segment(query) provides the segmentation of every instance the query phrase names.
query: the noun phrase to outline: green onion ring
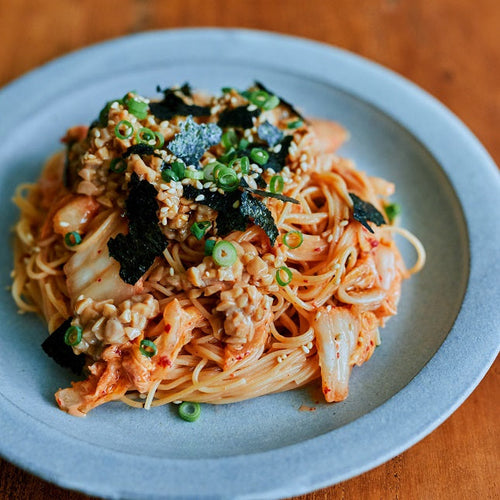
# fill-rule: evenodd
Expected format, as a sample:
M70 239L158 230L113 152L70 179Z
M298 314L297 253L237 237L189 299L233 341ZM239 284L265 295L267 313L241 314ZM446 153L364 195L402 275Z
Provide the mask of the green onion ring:
M128 139L133 135L134 130L133 126L129 121L125 120L122 120L116 124L114 131L115 131L115 136L119 139L123 140ZM125 134L122 134L120 130L123 126L126 130Z
M185 169L185 170L184 174L186 179L187 178L197 180L202 180L204 179L204 175L203 171L199 170L197 170Z
M253 148L250 153L250 156L253 161L260 165L265 165L268 161L269 157L269 153L266 151L260 148Z
M232 266L236 262L237 258L237 253L236 249L233 244L227 241L223 240L217 243L216 243L213 249L212 254L213 259L219 266L224 267Z
M199 222L196 222L191 225L190 230L197 240L201 240L206 233L208 229L211 225L211 221L203 221Z
M79 344L81 342L83 330L80 326L72 325L66 331L64 337L64 342L69 346L75 346Z
M64 239L66 245L71 247L79 245L81 243L82 239L81 235L77 232L76 231L72 231L65 234Z
M240 182L237 173L232 169L228 167L221 167L214 171L217 186L222 189L226 192L231 192L237 189Z
M186 421L190 422L194 422L200 417L201 413L201 407L199 403L195 402L184 402L179 405L178 409L178 413L181 418Z
M261 106L263 110L268 111L273 109L277 107L280 103L280 99L275 95L271 95Z
M302 232L298 230L288 231L283 237L282 240L286 247L290 249L295 249L301 246L303 242L304 238ZM297 238L296 243L290 242L290 238Z
M157 138L155 147L158 149L162 148L164 144L165 140L164 136L160 133L158 132L154 132L154 133L156 137Z
M276 280L280 286L286 286L292 282L293 276L292 272L289 268L285 266L281 266L281 267L277 269L275 277L276 277ZM281 273L284 273L286 276L286 281L281 278Z
M229 167L236 170L239 166L239 168L242 174L247 174L249 173L250 163L249 158L246 156L242 156L244 157L232 159L230 163L229 162Z
M122 158L113 158L110 163L110 165L109 169L111 172L118 173L123 173L127 168L127 162Z
M136 133L136 142L149 145L154 145L152 144L152 140L156 146L157 141L157 137L154 132L150 129L145 127L139 129Z
M146 102L138 100L132 97L126 97L124 101L128 109L128 111L139 119L143 119L147 117L148 104Z
M156 346L153 341L146 339L142 339L144 340L141 340L139 349L142 354L147 357L153 357L156 353L157 355L158 350Z
M238 139L236 133L233 129L228 129L227 131L223 133L221 139L221 143L224 147L226 150L236 146L238 143Z
M303 121L300 119L299 119L288 123L287 126L288 129L295 129L299 128L303 125Z
M216 241L217 240L209 239L205 241L205 243L204 252L206 256L212 256L214 247L215 247Z
M272 193L279 194L283 192L284 186L284 181L282 176L280 175L273 175L270 181L270 186L269 184L270 192Z

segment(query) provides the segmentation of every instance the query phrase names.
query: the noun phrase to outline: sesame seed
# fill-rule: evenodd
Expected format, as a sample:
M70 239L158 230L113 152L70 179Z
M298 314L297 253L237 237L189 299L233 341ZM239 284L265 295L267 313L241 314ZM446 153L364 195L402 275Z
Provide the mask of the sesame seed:
M247 108L247 110L251 112L252 111L253 111L257 110L257 106L253 104L250 104Z
M283 145L279 144L277 145L273 148L273 152L278 153L281 151L282 147L282 146Z
M281 362L283 361L281 356L280 355L277 359L278 364L279 363L283 363Z
M203 188L203 184L198 180L197 179L195 186L196 184L196 188L198 189L202 189Z
M338 224L342 227L346 226L347 224L348 226L349 221L347 220L343 220Z
M304 345L303 344L302 349L305 352L303 353L309 354L310 351L309 348L308 348Z
M312 349L313 348L313 344L314 343L310 342L307 344L306 345L308 349Z
M170 276L174 276L175 272L173 267L170 267L169 272Z
M326 311L329 312L332 310L332 306L330 305L329 304L326 308Z
M206 198L205 197L202 193L201 195L198 195L195 199L195 201L202 201Z
M240 202L241 201L237 200L233 203L232 207L233 205L233 208L238 208L240 204Z
M333 241L333 234L330 234L327 239L327 243L328 241L329 243Z

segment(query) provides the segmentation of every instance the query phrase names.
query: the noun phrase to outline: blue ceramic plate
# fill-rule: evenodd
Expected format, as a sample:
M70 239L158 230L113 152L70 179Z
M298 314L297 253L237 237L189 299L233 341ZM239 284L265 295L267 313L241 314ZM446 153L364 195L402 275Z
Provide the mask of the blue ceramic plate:
M500 198L499 178L495 165L474 136L441 104L412 84L389 71L349 53L310 41L261 32L204 29L144 33L95 46L59 59L15 81L0 93L2 147L0 151L1 234L8 235L18 213L9 200L17 183L36 180L45 158L60 147L59 139L70 125L92 122L105 102L133 88L145 95L155 95L156 84L167 86L188 81L195 87L217 92L223 86L245 87L256 79L312 115L340 121L352 134L340 153L355 160L359 168L393 181L397 187L395 199L404 207L401 222L421 239L428 252L426 269L404 284L399 313L382 332L382 343L368 364L354 369L347 401L333 405L315 404L308 389L262 397L251 401L224 406L204 406L202 417L195 425L179 420L168 406L142 412L115 402L98 408L82 419L70 417L56 407L52 393L70 383L70 375L47 358L39 347L47 332L38 318L18 313L6 290L0 308L0 452L6 459L56 484L95 495L117 498L211 497L268 498L300 494L352 477L384 462L417 442L447 418L479 383L498 351L500 314L499 286L492 286L491 277L500 275L498 253L500 246L497 203ZM7 242L0 252L2 291L8 286L13 254ZM413 249L401 242L405 259L414 260ZM299 412L301 404L317 406L316 412Z

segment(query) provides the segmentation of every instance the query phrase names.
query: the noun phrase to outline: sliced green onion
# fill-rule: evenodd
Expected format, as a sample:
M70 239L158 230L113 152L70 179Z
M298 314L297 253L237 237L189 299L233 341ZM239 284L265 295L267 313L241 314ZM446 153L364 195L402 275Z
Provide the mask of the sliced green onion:
M157 139L156 138L156 143L155 147L159 150L162 146L163 147L165 140L164 136L160 133L158 132L156 132L154 133Z
M246 149L248 147L249 143L250 142L246 139L242 138L239 143L239 149L242 150Z
M144 340L141 340L139 349L142 354L147 357L151 357L157 354L158 350L154 342L150 340L146 339L142 339Z
M253 148L250 153L250 156L253 161L260 165L265 165L268 161L269 157L269 153L266 151L260 148Z
M205 243L204 252L206 256L210 256L213 254L213 250L215 246L217 240L209 239L205 241Z
M282 240L285 245L286 246L290 249L295 249L301 246L303 242L304 238L302 232L298 230L293 230L295 231L290 231L288 232L284 235Z
M64 337L64 341L67 345L71 346L75 346L79 344L81 342L83 330L80 326L72 325L66 331Z
M259 107L262 107L269 98L270 96L267 92L262 90L258 90L258 91L251 92L249 96L248 95L248 100L253 104Z
M234 89L231 87L222 87L221 91L225 94L229 93Z
M162 179L166 182L177 181L181 180L179 178L171 168L166 168L161 171L161 175Z
M111 100L113 101L108 101L99 114L99 122L102 127L106 127L108 124L108 118L110 109L112 104L115 102L121 103L121 100Z
M179 405L178 409L178 413L181 418L186 421L190 422L194 422L200 417L201 413L201 407L199 403L195 402L184 402Z
M282 176L280 175L273 175L270 181L269 188L270 188L270 192L273 193L279 194L283 192L284 186L284 181Z
M211 222L209 221L203 221L199 222L196 222L191 225L190 230L197 240L201 240L210 226L211 226Z
M186 170L184 163L180 161L174 161L172 164L172 171L176 174L179 179L180 180L184 179Z
M221 162L225 164L227 164L235 158L236 158L237 154L236 150L234 148L230 148L225 154L220 156L218 159Z
M212 253L213 260L220 266L225 267L231 266L236 262L237 258L237 253L236 249L233 244L227 241L223 240L215 244Z
M121 120L115 127L114 132L115 130L115 136L119 139L123 140L128 139L133 135L134 130L133 126L129 121L125 120ZM124 133L120 131L125 128Z
M65 244L71 247L79 245L81 243L82 239L81 235L77 232L76 231L72 231L65 234L64 238Z
M248 157L246 156L242 156L244 157L232 159L230 163L229 162L229 167L235 170L239 168L242 174L247 174L249 173L250 162Z
M145 127L139 129L136 133L136 142L144 144L153 145L153 141L155 146L157 142L157 137L155 133L150 129Z
M384 210L387 216L390 223L392 223L400 212L401 212L401 208L399 204L395 203L392 203L384 205Z
M214 175L216 182L217 186L222 189L226 192L231 192L237 189L240 182L237 173L231 168L223 166L224 167L217 167L214 171Z
M111 160L109 169L113 172L118 173L123 173L127 168L127 162L122 158L115 158Z
M204 174L202 170L197 170L185 169L185 178L193 179L196 180L200 180L204 179Z
M223 146L227 149L237 146L238 142L238 139L236 133L234 129L230 129L228 130L222 134L221 142Z
M205 179L209 181L214 181L214 170L218 167L225 167L225 165L217 161L214 161L209 163L205 166L203 170L204 176Z
M138 100L133 97L126 96L124 100L129 112L135 116L139 119L143 119L147 117L147 111L149 106L146 102Z
M288 129L295 129L299 128L303 125L303 121L299 119L288 123L287 126Z
M272 95L263 103L262 108L262 109L267 111L275 108L280 104L280 100L276 95Z
M293 276L292 272L289 268L285 266L281 266L276 272L276 280L280 286L285 286L291 283ZM284 279L282 278L283 274L285 275Z

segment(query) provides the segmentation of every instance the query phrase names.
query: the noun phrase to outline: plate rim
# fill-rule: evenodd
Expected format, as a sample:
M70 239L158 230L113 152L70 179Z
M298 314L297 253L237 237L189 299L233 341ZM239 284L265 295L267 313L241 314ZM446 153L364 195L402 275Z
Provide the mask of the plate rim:
M471 375L467 383L462 382L452 399L444 405L442 395L426 395L436 401L436 407L426 422L414 422L411 433L399 427L390 410L404 401L409 403L417 385L430 380L437 374L446 381L446 374L441 373L443 358L456 352L458 341L466 341L463 330L477 314L476 307L484 308L474 296L473 289L484 281L485 263L476 257L500 246L500 231L496 231L490 241L479 235L488 223L493 223L494 196L500 194L500 185L495 164L478 140L453 113L429 94L393 71L351 52L319 42L297 37L258 30L213 28L193 28L142 32L98 43L55 59L15 80L0 91L0 100L7 101L7 114L12 113L15 94L25 95L30 87L60 69L92 57L97 52L114 52L129 44L134 45L161 38L193 39L200 36L214 39L236 37L243 43L273 42L275 52L286 51L292 48L303 54L317 54L318 59L334 61L343 66L343 71L351 74L370 73L382 95L377 97L362 95L367 90L361 85L354 88L354 95L375 106L400 124L421 142L438 162L449 180L461 205L469 235L470 262L469 281L462 305L454 324L440 348L408 385L379 407L348 424L324 435L293 445L256 454L198 460L174 459L148 460L182 468L184 462L199 462L212 471L217 471L219 467L230 467L235 477L241 474L241 467L248 467L249 461L263 473L262 465L270 459L283 461L296 468L306 462L300 456L306 447L309 455L316 453L315 464L319 468L306 474L296 471L265 478L272 484L265 487L255 476L248 491L228 491L243 498L297 495L341 481L377 466L405 450L427 435L445 420L468 396L486 373L498 353L500 341L498 330L491 329L487 336L492 342L488 345L484 337L479 344L480 350L467 368ZM144 497L145 491L122 491L114 485L110 487L105 474L101 474L93 485L71 477L71 460L58 464L56 469L49 467L48 462L40 463L29 452L27 447L18 448L19 429L15 429L17 423L27 418L18 412L24 412L0 393L0 419L7 437L0 442L0 456L45 479L61 486L93 494L115 497L122 495L132 498ZM411 96L421 107L420 113L434 118L448 127L442 134L460 140L463 153L476 159L476 166L486 178L486 202L479 208L474 206L470 195L463 190L469 172L454 172L445 167L448 162L427 132L421 130L420 117L404 116L404 102L397 101L401 95ZM344 442L357 433L361 427L370 428L377 419L390 425L391 431L384 439L384 445L378 443L378 453L372 450L371 457L348 463L343 471L329 472L324 446L331 438ZM121 453L108 450L104 455L118 457L121 466L130 465ZM500 313L494 311L491 317L481 323L500 325ZM102 448L86 443L86 452L102 454ZM383 98L391 99L391 110L378 101ZM162 498L152 491L145 494L149 498ZM499 298L499 290L492 290L491 299ZM352 81L348 78L343 85L351 85Z

